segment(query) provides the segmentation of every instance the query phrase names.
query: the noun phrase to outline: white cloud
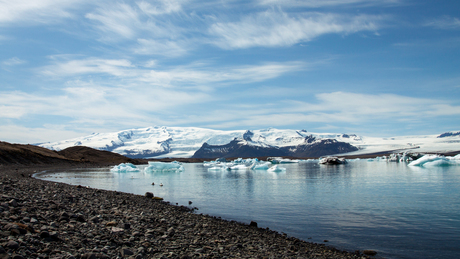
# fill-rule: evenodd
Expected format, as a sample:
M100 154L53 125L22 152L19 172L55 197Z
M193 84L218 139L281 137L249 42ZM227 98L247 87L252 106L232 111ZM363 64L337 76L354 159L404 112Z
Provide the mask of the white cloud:
M69 139L82 136L83 134L87 134L87 132L80 132L67 129L61 125L45 125L42 127L26 127L18 125L10 124L6 124L0 125L0 134L3 139L8 139L8 142L15 143L25 143L34 144L42 142L57 141L65 139Z
M67 60L67 57L53 56L50 58L55 61L55 64L45 67L41 69L41 73L48 75L57 76L61 77L82 74L106 74L120 77L123 76L129 76L129 68L134 67L129 60L123 59L101 59L97 58L77 59L73 59Z
M226 49L247 48L257 46L275 47L286 46L290 46L302 42L309 41L324 34L335 33L343 34L354 33L360 31L375 31L380 27L380 23L384 18L380 16L361 15L357 16L347 16L334 14L314 13L306 13L294 17L287 14L279 12L268 11L247 16L237 22L231 22L225 23L219 22L212 25L209 30L209 33L217 37L215 44L222 48Z
M262 5L274 5L294 7L309 7L313 8L320 7L336 6L351 5L369 6L389 4L398 4L402 2L401 0L259 0L258 3Z
M376 124L385 124L389 125L403 121L407 123L423 124L432 119L442 116L460 116L460 106L452 104L447 101L433 99L419 98L390 94L365 94L345 92L334 92L330 93L322 93L315 96L316 102L306 102L294 101L284 98L277 102L273 102L269 104L254 104L249 107L236 105L227 108L233 112L214 111L209 113L213 118L209 127L220 128L229 128L234 127L238 128L247 127L257 128L270 126L281 127L287 127L294 125L314 123L327 124L332 127L339 125L361 125L364 129Z
M456 17L444 16L443 17L436 19L431 20L425 23L424 25L427 26L437 28L439 29L450 30L460 29L460 19Z
M2 63L2 65L7 66L11 66L20 65L26 63L26 61L24 60L22 60L16 57L14 57L7 60L4 60Z
M151 1L155 3L154 4L154 5L144 1L137 3L140 9L145 13L155 15L169 14L181 11L181 2L185 2L184 1L172 0L157 0L155 1Z
M165 39L157 40L149 39L151 40L143 39L138 39L139 46L134 49L134 53L138 54L147 55L159 55L169 57L178 57L183 55L187 53L188 46L187 42L183 41L174 41Z
M138 11L131 6L127 4L121 3L117 3L110 6L106 6L98 8L95 12L86 14L85 18L98 22L97 28L105 33L112 34L126 38L132 38L136 36L138 29L144 26L140 19Z
M0 0L0 27L4 24L17 23L21 24L26 23L26 24L47 23L54 22L63 18L73 18L74 16L72 13L73 10L87 4L90 1L84 0L42 0L38 1L34 0L16 0L12 1L8 0Z
M194 86L201 86L212 83L216 83L225 84L231 82L249 83L254 82L259 82L278 77L293 72L308 68L305 62L289 62L267 63L259 65L228 67L220 67L216 68L213 64L194 64L186 66L177 66L170 68L164 67L157 69L153 69L145 67L136 67L130 61L123 59L99 59L95 58L79 59L70 59L67 57L52 57L54 64L45 67L40 70L42 74L55 77L64 77L88 74L94 74L114 76L118 78L115 83L118 84L119 79L123 80L129 84L145 84L169 87ZM105 77L102 81L107 81Z

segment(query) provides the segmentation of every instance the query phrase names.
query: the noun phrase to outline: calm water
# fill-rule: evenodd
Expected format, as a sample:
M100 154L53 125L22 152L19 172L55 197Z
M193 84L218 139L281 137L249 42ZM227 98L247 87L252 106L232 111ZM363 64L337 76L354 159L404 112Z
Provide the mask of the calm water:
M109 169L88 171L71 171L50 175L40 175L41 178L78 185L86 185L96 188L140 194L150 191L173 204L188 205L188 201L193 201L192 206L200 209L196 212L248 223L252 220L258 222L259 227L265 227L312 242L321 243L328 239L327 245L352 251L368 249L377 250L379 256L387 258L460 258L460 166L422 168L418 167L410 167L403 163L393 163L361 160L351 161L347 165L333 166L320 165L316 163L282 164L287 170L281 173L273 173L265 171L238 171L210 172L201 164L184 164L185 171L178 173L111 173Z

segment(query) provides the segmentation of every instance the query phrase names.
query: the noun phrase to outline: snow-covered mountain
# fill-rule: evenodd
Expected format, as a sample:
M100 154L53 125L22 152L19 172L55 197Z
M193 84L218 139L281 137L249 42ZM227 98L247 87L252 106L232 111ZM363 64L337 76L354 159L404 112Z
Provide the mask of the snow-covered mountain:
M122 131L111 133L94 133L88 136L56 142L39 144L39 146L58 151L73 146L86 146L101 150L110 151L134 158L167 157L192 157L205 143L216 146L228 144L236 138L244 141L249 145L260 147L291 148L303 145L309 140L321 141L329 139L350 144L359 150L346 154L362 154L405 149L415 149L420 152L443 152L460 150L460 135L455 133L445 133L439 135L410 136L387 138L365 137L352 134L313 133L302 130L275 129L271 128L259 130L238 130L228 131L191 127L149 127Z

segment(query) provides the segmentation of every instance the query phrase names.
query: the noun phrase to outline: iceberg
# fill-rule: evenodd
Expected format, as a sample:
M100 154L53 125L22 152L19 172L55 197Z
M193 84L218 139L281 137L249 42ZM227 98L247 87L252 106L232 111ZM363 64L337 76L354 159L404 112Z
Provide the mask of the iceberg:
M144 172L149 172L164 171L168 171L177 172L184 171L184 167L180 163L176 161L170 162L153 162L149 161L148 164L149 164L144 170Z
M262 163L254 162L250 167L250 169L255 170L268 170L269 168L269 164L270 166L271 162L266 162Z
M115 172L138 172L141 170L138 167L131 163L122 163L110 169L110 171Z
M425 155L422 157L416 160L409 163L409 166L418 166L422 167L429 166L443 166L460 165L460 154L453 157L447 157L439 155Z
M272 166L272 167L268 169L268 171L273 172L282 172L286 171L286 168L280 167L277 165L276 165Z
M333 165L346 164L347 162L345 158L341 158L330 156L322 158L319 160L319 164Z

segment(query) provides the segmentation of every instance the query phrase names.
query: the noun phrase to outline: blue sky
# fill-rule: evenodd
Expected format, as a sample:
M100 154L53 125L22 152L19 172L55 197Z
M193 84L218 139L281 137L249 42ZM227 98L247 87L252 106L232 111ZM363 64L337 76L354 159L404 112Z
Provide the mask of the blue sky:
M354 133L367 136L389 136L431 134L460 130L460 3L455 1L375 0L259 0L249 1L227 0L216 1L168 0L146 1L33 0L0 1L0 140L19 143L32 143L61 140L97 132L107 132L150 126L189 126L219 129L261 129L269 127L292 129L305 129L312 132Z

